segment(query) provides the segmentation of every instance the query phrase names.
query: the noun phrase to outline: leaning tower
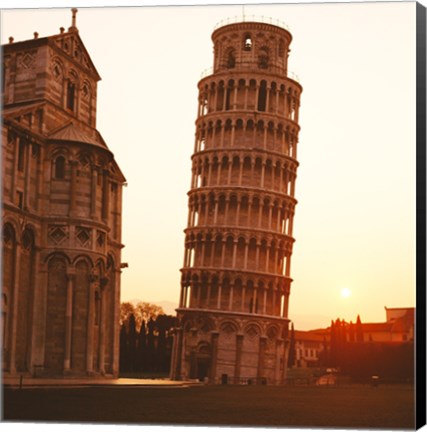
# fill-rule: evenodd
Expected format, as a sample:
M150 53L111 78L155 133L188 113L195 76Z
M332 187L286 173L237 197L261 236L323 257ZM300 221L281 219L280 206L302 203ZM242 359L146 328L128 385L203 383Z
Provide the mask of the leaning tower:
M282 383L286 375L288 316L288 304L292 279L290 274L293 239L293 220L296 201L294 197L297 166L298 116L301 87L288 73L288 58L292 36L283 26L260 22L238 22L217 27L213 33L214 55L214 69L198 83L199 95L189 203L188 225L185 231L185 253L181 279L181 295L177 311L180 325L176 332L172 360L171 376L175 379L196 378L213 383Z

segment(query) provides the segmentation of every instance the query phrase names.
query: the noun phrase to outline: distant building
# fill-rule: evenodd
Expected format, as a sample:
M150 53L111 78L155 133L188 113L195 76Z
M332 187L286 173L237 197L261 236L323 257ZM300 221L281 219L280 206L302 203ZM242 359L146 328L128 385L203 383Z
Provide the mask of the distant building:
M385 307L386 313L386 322L382 323L362 323L363 339L364 342L405 342L414 340L414 330L415 308L389 308Z
M66 32L63 27L57 35L40 38L34 32L34 39L14 43L13 38L3 47L2 94L3 98L2 117L2 218L3 230L2 279L2 366L5 374L70 375L102 374L118 376L120 291L122 187L125 179L96 126L97 82L100 78L79 35L73 10L72 26Z
M294 330L295 346L295 362L293 366L298 367L314 367L319 366L321 355L328 343L330 338L329 331L321 329L323 330L302 331Z
M366 323L360 322L360 330L357 330L357 324L337 320L334 325L335 329L340 326L340 337L346 342L379 343L385 343L389 345L414 341L414 330L415 308L386 308L386 322ZM295 348L295 358L294 367L311 367L322 366L322 362L328 358L328 352L331 348L331 327L326 328L306 331L294 330Z

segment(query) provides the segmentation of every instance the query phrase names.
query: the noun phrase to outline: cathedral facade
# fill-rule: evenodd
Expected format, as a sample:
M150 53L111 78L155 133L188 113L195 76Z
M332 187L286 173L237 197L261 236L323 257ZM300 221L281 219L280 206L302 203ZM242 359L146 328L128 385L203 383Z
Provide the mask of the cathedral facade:
M72 26L67 31L62 27L57 35L40 38L36 32L33 39L15 43L12 38L3 47L2 106L2 220L3 236L2 273L2 368L5 375L59 376L118 375L121 251L122 189L125 179L111 152L96 128L97 83L100 79L76 27L76 10L73 10Z
M293 243L293 220L296 206L295 187L297 167L298 117L302 87L288 72L288 58L292 36L284 26L261 22L237 22L218 27L213 33L214 61L213 70L198 82L199 99L194 152L192 156L192 178L189 199L188 225L185 231L185 245L184 264L181 270L181 293L178 314L180 325L176 332L173 352L171 377L175 379L192 378L211 382L256 383L280 384L285 381L288 345L288 305L292 280L290 272Z

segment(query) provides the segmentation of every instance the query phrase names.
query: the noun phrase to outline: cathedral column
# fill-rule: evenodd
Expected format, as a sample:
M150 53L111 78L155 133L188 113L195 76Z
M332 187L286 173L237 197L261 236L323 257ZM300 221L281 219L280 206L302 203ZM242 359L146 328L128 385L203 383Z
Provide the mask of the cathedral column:
M97 215L96 214L97 194L98 171L97 167L93 166L92 168L91 189L91 218L95 220Z
M31 172L31 144L28 142L25 150L26 154L25 175L24 196L24 208L25 208L29 209L30 205L30 194Z
M109 185L108 170L104 170L103 173L103 180L102 201L102 217L104 220L108 220L109 212Z
M39 148L39 156L37 170L37 176L36 197L36 210L40 210L41 206L42 208L43 206L43 168L44 148L41 145ZM51 164L48 165L51 166Z
M99 363L99 371L103 376L105 373L105 339L106 311L105 311L107 291L106 286L107 288L108 279L104 277L100 282L100 307L99 330L99 357L98 355Z
M70 371L71 366L71 351L72 331L72 327L73 293L74 277L75 277L74 273L69 272L67 275L67 288L66 299L65 322L65 339L64 362L64 372Z
M13 156L13 163L11 180L10 197L10 201L15 203L15 191L17 172L18 157L19 147L19 139L17 135L14 139L13 137L14 144L13 142L14 149Z
M34 287L33 302L31 306L32 310L32 333L31 342L30 359L29 363L32 373L35 372L32 366L43 364L43 358L44 344L40 343L42 339L42 330L41 322L43 322L45 317L43 303L42 304L44 283L43 277L44 275L40 266L40 247L36 246L34 248L34 266L33 285Z
M16 241L16 247L14 261L14 274L13 293L12 316L11 334L10 343L10 373L12 374L16 373L16 365L15 361L16 349L16 345L18 313L19 290L20 278L20 267L21 245L20 241Z
M70 160L71 170L71 182L70 189L71 187L70 194L70 217L71 217L75 216L76 210L76 197L77 193L76 189L77 173L77 169L78 161L74 160Z
M94 300L96 285L98 282L98 276L92 274L90 277L91 278L89 286L89 297L87 329L86 369L88 374L93 374L93 348L94 330L95 302Z

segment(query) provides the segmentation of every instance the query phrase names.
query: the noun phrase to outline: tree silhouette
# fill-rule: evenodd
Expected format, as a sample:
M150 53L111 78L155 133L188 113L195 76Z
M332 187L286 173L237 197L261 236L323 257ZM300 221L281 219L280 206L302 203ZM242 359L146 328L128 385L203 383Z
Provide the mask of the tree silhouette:
M132 313L129 318L128 337L128 369L131 373L136 371L136 363L137 341L137 337L135 317Z
M356 341L359 342L363 342L363 332L361 320L359 314L357 317L356 323L356 327L355 331L356 335Z
M138 371L142 371L141 372L146 370L146 363L147 347L146 338L147 340L146 333L146 327L144 319L141 323L140 329L138 335L137 356L137 360L136 364Z

